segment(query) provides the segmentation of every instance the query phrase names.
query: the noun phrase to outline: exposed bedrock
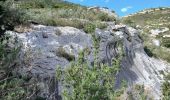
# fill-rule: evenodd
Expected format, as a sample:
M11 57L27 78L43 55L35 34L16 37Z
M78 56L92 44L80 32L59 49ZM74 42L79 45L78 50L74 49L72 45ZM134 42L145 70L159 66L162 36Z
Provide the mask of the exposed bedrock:
M17 37L20 41L22 45L20 56L20 65L17 70L20 74L24 74L29 75L38 79L40 83L41 88L40 92L40 96L48 98L50 100L56 96L59 91L57 88L57 84L55 78L56 66L62 66L63 68L69 65L70 61L76 60L78 56L78 52L83 49L88 48L93 52L93 45L92 36L89 34L87 34L81 30L71 27L57 27L38 25L31 25L32 31L23 33L9 32L13 37ZM112 59L116 59L116 56L120 54L120 48L118 44L121 40L124 56L121 63L121 69L117 76L116 87L119 87L121 79L127 80L129 88L134 84L138 84L145 85L145 87L151 90L155 98L160 98L161 93L160 88L161 84L163 80L163 76L158 72L168 70L170 67L167 63L157 59L151 58L146 54L143 48L143 41L138 37L139 33L136 29L122 25L110 25L107 29L103 30L97 29L96 30L95 34L98 39L100 39L99 46L99 53L98 57L100 62L105 63L111 65ZM93 62L92 54L88 56L89 62Z

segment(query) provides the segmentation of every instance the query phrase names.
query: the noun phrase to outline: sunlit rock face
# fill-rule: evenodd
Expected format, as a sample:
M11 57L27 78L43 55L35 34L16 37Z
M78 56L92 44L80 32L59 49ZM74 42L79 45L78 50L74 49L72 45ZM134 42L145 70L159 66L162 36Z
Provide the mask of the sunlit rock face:
M28 74L31 76L35 77L39 80L40 84L41 91L40 96L47 98L50 98L51 94L57 90L53 89L56 88L55 84L52 84L55 79L56 67L59 66L65 67L66 66L72 61L76 59L78 56L79 51L83 50L87 47L92 48L92 43L91 36L88 35L82 31L78 29L71 27L56 27L39 25L35 26L34 25L30 27L32 27L32 31L23 33L7 32L14 36L16 36L19 40L19 41L22 45L21 51L20 54L20 66L18 69L19 73L23 74ZM51 87L53 88L51 91Z
M103 50L99 50L106 55L99 56L104 58L102 59L106 59L107 62L111 61L111 59L115 58L116 55L118 55L118 48L115 46L117 42L115 41L117 41L115 37L117 36L122 39L123 43L123 47L125 55L123 59L122 58L121 69L117 76L116 75L117 79L116 85L118 88L122 79L123 79L127 81L129 86L131 86L137 84L146 85L144 86L152 91L153 98L154 96L156 99L160 98L161 94L161 86L163 79L163 75L159 73L161 72L159 71L167 71L167 70L170 66L166 63L157 59L153 58L150 58L145 52L143 48L143 41L138 37L139 32L133 28L132 27L128 27L124 25L116 25L112 27L112 31L107 31L97 30L97 34L98 32L102 39L101 38L102 42L99 44L103 45L100 47L105 49ZM108 44L109 45L111 44L110 48L107 48ZM107 42L104 41L106 40Z
M18 67L18 72L21 74L28 74L32 76L37 78L41 84L40 96L47 98L58 98L58 94L59 92L57 84L55 78L56 66L62 66L63 68L69 65L71 61L76 60L80 51L86 48L88 48L91 52L87 58L91 65L94 61L93 56L93 43L92 36L82 31L82 30L71 27L57 27L38 25L31 25L32 31L30 32L21 33L9 32L12 35L18 38L22 46L20 54L20 67ZM161 93L160 88L162 80L163 82L163 77L160 73L160 71L165 71L169 70L170 66L166 63L157 59L151 58L146 54L143 48L143 42L138 36L139 32L135 29L131 27L127 27L126 25L118 25L110 24L107 29L102 30L97 28L94 34L95 34L96 38L100 40L99 43L99 55L98 53L99 62L107 64L111 66L112 64L112 60L116 58L120 53L120 48L117 44L121 41L122 43L122 47L124 55L121 61L121 67L119 72L116 77L116 82L115 86L117 89L120 85L121 80L125 80L128 82L129 92L132 85L139 84L143 85L151 90L151 94L156 98L160 98Z

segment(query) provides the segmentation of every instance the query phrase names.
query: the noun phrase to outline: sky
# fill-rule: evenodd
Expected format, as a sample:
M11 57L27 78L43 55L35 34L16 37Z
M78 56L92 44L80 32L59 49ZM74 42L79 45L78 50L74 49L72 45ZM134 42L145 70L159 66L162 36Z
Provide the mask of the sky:
M87 6L93 6L108 7L110 9L115 11L120 17L124 16L140 11L144 9L150 8L163 7L170 7L170 0L65 0L73 3L84 5Z

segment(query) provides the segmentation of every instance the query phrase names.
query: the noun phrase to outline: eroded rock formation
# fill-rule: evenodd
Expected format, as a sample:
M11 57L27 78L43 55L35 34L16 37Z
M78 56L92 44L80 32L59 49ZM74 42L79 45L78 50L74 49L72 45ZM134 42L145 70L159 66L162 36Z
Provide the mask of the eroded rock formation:
M39 26L32 25L32 31L23 33L7 32L12 35L18 37L18 38L22 44L22 48L20 54L20 67L18 67L18 72L21 74L28 74L32 76L37 78L41 84L41 89L39 95L45 97L49 99L56 98L57 93L59 92L55 78L55 74L56 66L63 66L63 68L70 64L69 62L77 59L79 51L88 48L93 52L93 47L92 36L89 34L87 34L81 30L71 27L57 27L38 25ZM129 88L129 91L132 85L139 84L143 85L151 90L155 98L156 99L160 98L161 94L160 87L163 80L163 75L160 74L160 71L167 71L170 69L170 65L169 65L162 61L154 58L150 58L145 52L143 48L143 41L138 37L139 33L136 29L122 25L113 25L113 24L104 30L96 29L95 36L100 39L99 46L99 55L100 62L105 63L111 65L112 59L116 58L120 51L119 47L117 45L118 41L122 41L123 45L122 46L124 54L121 64L121 69L117 76L116 87L119 87L121 79L127 80ZM92 54L88 56L89 62L93 62Z

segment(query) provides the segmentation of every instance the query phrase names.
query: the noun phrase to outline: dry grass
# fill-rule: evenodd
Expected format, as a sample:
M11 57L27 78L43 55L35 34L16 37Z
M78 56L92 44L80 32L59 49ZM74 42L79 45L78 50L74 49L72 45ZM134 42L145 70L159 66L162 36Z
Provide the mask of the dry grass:
M59 47L57 51L56 50L56 55L60 57L62 57L68 60L68 61L72 61L75 60L75 56L71 54L68 54L63 47Z
M150 33L150 30L155 29L161 29L165 27L170 28L170 22L169 24L170 18L170 10L169 8L163 9L160 8L159 10L151 9L154 11L143 13L141 13L135 14L131 16L123 18L123 23L128 24L132 26L140 25L142 30L141 37L144 41L145 50L148 55L162 59L167 61L170 62L170 49L168 48L169 46L169 38L167 39L163 38L163 35L166 35L170 34L170 31L164 32L166 33L161 33L160 35L156 37L152 37ZM159 47L154 46L152 42L153 39L157 39L161 41L161 46Z
M19 25L20 26L15 26L14 29L15 32L19 33L23 33L32 31L32 30L29 26Z

